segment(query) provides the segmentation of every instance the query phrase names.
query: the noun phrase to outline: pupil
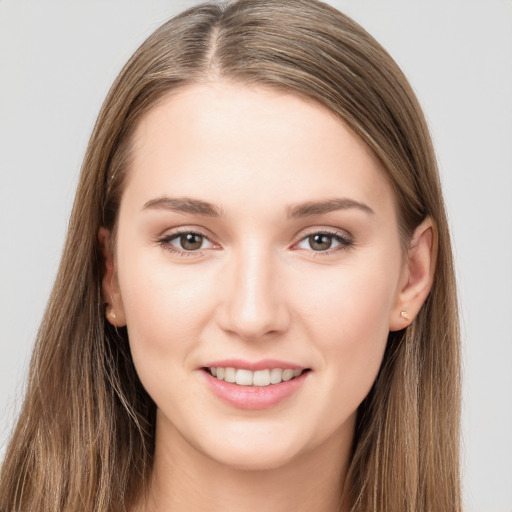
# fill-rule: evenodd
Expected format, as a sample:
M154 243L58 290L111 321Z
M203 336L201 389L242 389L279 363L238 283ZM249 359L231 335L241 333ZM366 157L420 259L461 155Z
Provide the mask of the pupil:
M180 236L180 242L183 248L187 250L196 250L200 248L202 244L202 236L191 233Z
M329 235L317 234L309 237L310 246L315 250L321 251L322 250L326 250L330 248L332 244L332 237Z

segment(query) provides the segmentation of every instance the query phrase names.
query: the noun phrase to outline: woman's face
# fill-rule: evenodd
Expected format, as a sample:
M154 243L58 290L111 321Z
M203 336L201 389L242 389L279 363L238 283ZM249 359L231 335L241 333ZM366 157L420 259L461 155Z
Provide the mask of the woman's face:
M178 440L191 449L221 463L248 468L274 468L325 447L351 444L357 407L369 391L379 369L405 275L393 193L378 162L363 142L322 106L276 90L217 82L185 88L161 102L142 119L135 133L133 158L120 208L115 261L117 275L114 311L126 322L133 358L140 380L157 405L157 443Z

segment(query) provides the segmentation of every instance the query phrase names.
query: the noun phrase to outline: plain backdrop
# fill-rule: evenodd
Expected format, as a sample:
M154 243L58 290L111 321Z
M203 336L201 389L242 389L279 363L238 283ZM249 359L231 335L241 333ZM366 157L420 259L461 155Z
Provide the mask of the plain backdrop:
M460 294L464 352L464 405L463 420L464 494L468 512L512 512L512 3L506 0L396 1L335 0L330 2L362 24L387 48L408 75L429 120L438 156L453 235ZM0 0L0 455L20 406L31 348L58 266L81 160L99 108L115 76L136 47L161 23L195 1Z

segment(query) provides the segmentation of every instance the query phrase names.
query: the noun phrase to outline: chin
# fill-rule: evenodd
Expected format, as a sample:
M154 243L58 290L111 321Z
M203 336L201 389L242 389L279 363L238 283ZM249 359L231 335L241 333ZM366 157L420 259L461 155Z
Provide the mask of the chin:
M195 440L189 438L189 442L198 451L212 461L225 466L240 470L256 471L276 469L285 466L295 460L307 447L309 439L305 433L295 432L290 428L284 429L272 423L259 425L242 421L236 421L228 425L224 425L223 429L213 429L208 432L197 433Z
M222 453L213 453L205 454L217 463L240 471L265 471L277 469L284 467L293 462L299 454L291 451L288 449L283 449L269 443L265 450L257 449L248 449L244 447L238 451L235 446L231 450L227 450Z

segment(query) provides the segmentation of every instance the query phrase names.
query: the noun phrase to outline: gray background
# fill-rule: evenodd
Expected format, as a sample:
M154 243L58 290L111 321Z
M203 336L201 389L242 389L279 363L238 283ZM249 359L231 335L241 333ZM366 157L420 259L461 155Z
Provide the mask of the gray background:
M512 512L512 3L507 0L395 1L335 0L330 2L356 19L390 51L409 77L424 108L432 130L439 159L454 241L460 290L465 370L463 432L465 502L468 512ZM120 67L148 34L174 13L197 2L192 1L0 0L0 450L1 454L21 401L30 351L57 268L81 160L101 102Z

